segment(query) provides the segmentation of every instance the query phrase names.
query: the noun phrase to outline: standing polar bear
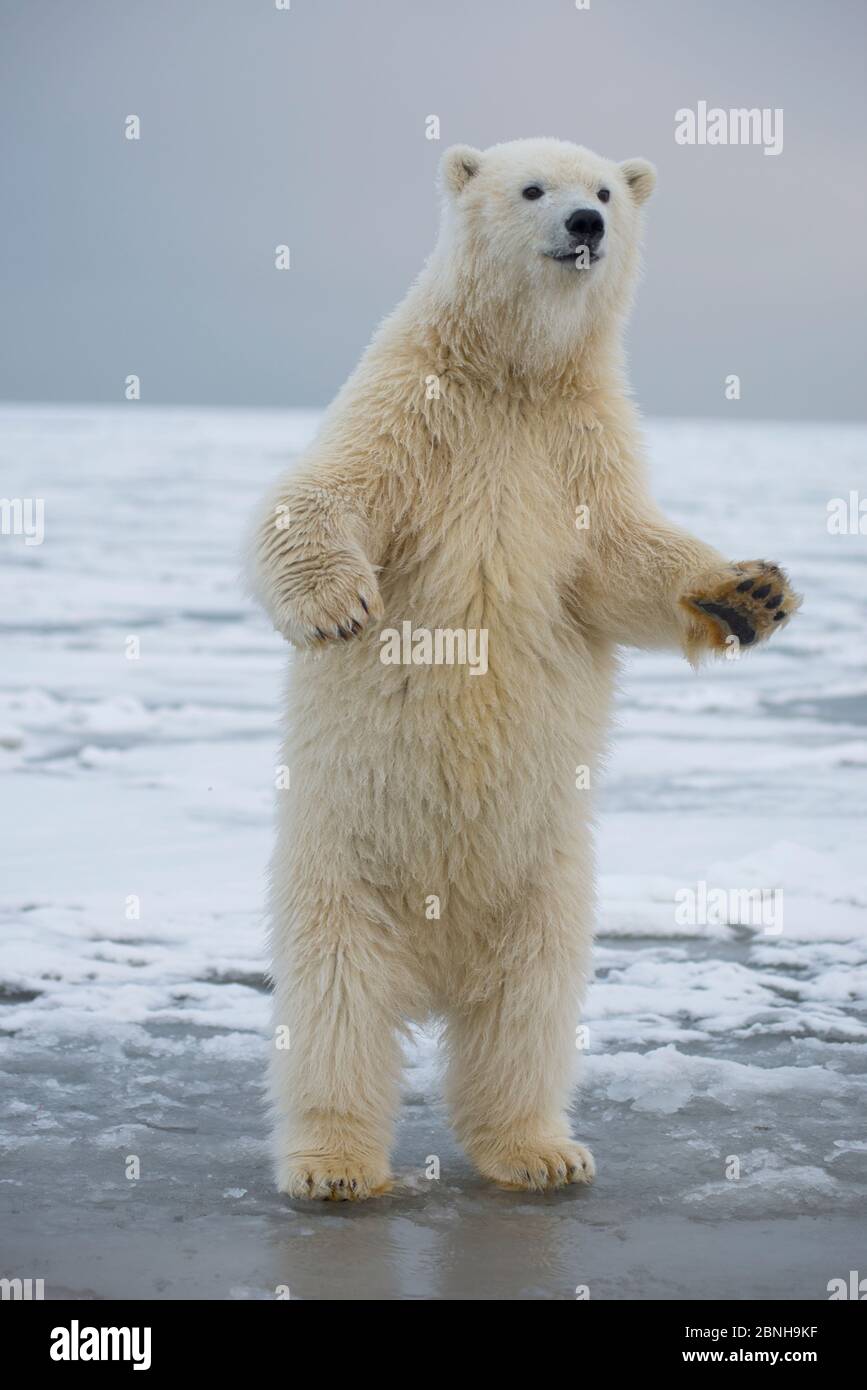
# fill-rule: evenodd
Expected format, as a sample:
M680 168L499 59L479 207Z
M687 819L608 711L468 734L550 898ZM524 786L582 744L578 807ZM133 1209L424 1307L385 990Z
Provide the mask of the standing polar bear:
M387 1189L405 1024L439 1015L445 1022L448 1097L455 1130L481 1174L507 1187L540 1190L593 1178L593 1157L572 1137L567 1117L578 1012L588 972L594 910L590 790L576 790L576 768L587 768L591 787L606 737L618 644L679 649L691 662L734 641L751 646L785 623L799 603L780 568L762 561L734 564L666 520L647 493L638 423L625 382L621 339L638 267L642 206L655 184L655 169L643 159L614 163L569 142L542 139L446 151L440 168L445 210L437 248L402 304L381 326L296 471L273 494L256 535L255 588L280 633L308 654L292 665L285 761L290 770L273 864L272 921L275 1028L288 1047L274 1046L272 1076L278 1185L293 1197L364 1198ZM484 663L462 659L486 643Z

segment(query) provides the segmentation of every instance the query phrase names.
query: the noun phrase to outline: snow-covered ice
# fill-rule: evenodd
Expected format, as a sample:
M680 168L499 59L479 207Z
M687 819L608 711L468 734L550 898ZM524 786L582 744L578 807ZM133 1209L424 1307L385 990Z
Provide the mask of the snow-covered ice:
M575 1122L600 1164L595 1189L532 1199L487 1190L453 1144L438 1104L436 1033L419 1033L409 1054L394 1196L362 1209L296 1208L271 1193L261 1096L268 1016L262 905L273 809L278 717L288 650L242 594L240 548L255 500L317 425L314 413L149 409L133 403L124 408L0 408L0 492L45 500L45 542L1 535L0 769L4 775L0 932L0 1276L45 1277L48 1295L267 1298L286 1283L298 1298L571 1298L580 1282L597 1298L826 1297L827 1281L865 1263L867 994L867 859L864 852L867 680L864 657L867 537L828 533L827 502L863 485L867 429L657 421L649 426L656 491L671 514L736 558L779 558L807 598L800 616L766 650L694 672L674 655L628 655L599 812L600 926ZM747 890L763 895L770 917L750 914ZM430 1155L440 1158L440 1180L426 1179Z

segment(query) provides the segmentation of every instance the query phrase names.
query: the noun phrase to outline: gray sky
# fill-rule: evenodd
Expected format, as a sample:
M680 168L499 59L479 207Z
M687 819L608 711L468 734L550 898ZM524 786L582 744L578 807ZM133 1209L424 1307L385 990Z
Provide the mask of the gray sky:
M348 373L378 320L398 301L435 241L435 164L446 146L549 134L583 143L614 159L642 155L657 163L660 183L648 210L646 272L629 338L636 396L649 414L862 419L865 333L865 82L867 5L851 0L591 0L587 12L565 0L293 0L287 13L266 0L0 0L0 117L3 194L0 267L5 330L0 347L0 397L7 400L121 401L125 376L139 374L144 402L307 406L325 404ZM783 108L784 147L776 158L753 146L680 146L674 140L675 110L702 102L724 108ZM741 401L725 401L724 377L741 377ZM290 245L292 269L275 270L274 247ZM139 142L123 138L129 113L142 120ZM439 116L441 140L424 138L428 115Z

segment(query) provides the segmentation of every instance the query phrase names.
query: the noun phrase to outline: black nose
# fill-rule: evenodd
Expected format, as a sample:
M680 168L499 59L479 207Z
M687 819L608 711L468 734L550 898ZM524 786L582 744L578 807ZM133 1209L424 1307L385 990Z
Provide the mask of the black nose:
M565 222L566 230L580 243L588 246L592 249L601 241L605 229L604 220L600 213L594 209L579 209L572 212Z

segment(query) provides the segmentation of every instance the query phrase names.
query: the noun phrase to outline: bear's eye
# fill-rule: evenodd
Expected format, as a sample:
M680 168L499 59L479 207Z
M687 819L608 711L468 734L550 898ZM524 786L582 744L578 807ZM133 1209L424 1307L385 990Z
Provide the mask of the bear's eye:
M528 200L536 200L543 196L544 191L540 186L533 184L524 188L521 195Z
M603 188L598 191L598 197L600 201L604 203L609 201L610 197L610 190L606 188Z

